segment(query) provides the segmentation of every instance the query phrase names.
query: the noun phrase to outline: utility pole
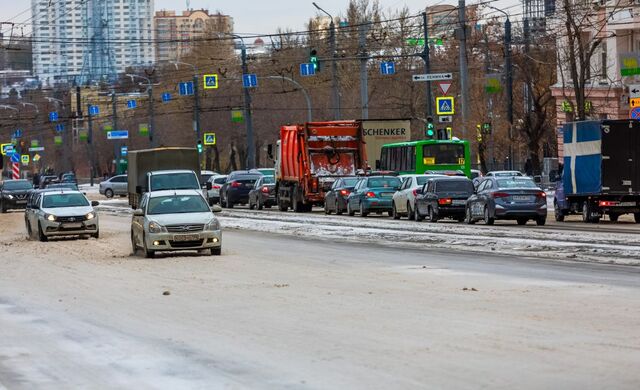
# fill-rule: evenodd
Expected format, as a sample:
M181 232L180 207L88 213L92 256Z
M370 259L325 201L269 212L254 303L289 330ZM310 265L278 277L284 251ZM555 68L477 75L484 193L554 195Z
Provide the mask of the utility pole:
M459 46L459 59L462 107L462 115L463 121L462 134L462 138L466 140L467 136L469 110L469 93L468 70L466 51L466 31L467 33L465 12L466 8L466 4L465 0L459 0L458 5L459 28L458 32Z
M118 130L117 106L117 97L114 89L112 92L112 122L113 130ZM119 164L120 157L121 146L118 141L114 141L114 174L117 174L117 168Z
M513 170L514 165L513 160L513 105L513 74L511 54L511 24L508 15L504 25L505 31L505 36L504 40L505 48L505 62L506 82L507 104L507 116L509 127L508 131L509 143L509 169Z
M423 11L422 15L424 32L424 47L422 55L425 65L425 74L430 74L430 52L428 30L428 22L427 13ZM431 86L431 81L426 81L426 117L432 117L433 115L432 93Z
M152 148L155 148L157 144L157 140L154 136L155 129L154 118L154 109L153 92L153 88L150 80L147 88L149 104L149 137L150 143Z
M198 87L199 83L199 79L194 67L193 83L194 87L194 128L196 135L196 143L201 140L201 132L199 112L199 91ZM199 156L200 164L202 164L202 155Z
M369 24L363 24L359 26L360 63L360 88L362 112L361 117L366 120L369 116L368 111L368 73L367 69L368 55L366 47L366 34L369 28Z
M485 161L488 159L491 167L490 170L496 169L493 167L494 149L493 134L483 134L483 140L488 147L489 151L486 156ZM485 48L485 75L489 74L491 70L490 52L488 35L486 26L485 26L483 35ZM487 93L487 105L488 119L493 127L493 99L491 93ZM484 140L485 135L487 136L488 140ZM482 127L481 132L482 134Z
M317 4L314 2L312 2L315 8L327 15L330 19L330 23L329 27L330 31L330 44L332 55L332 88L333 94L334 116L335 120L341 120L341 107L338 78L337 71L337 57L336 34L336 30L333 16L323 9Z
M88 110L88 130L87 139L89 156L90 166L90 186L93 187L94 183L95 169L94 158L95 152L94 154L93 133L93 122L91 112L91 104L87 102Z
M247 144L247 169L251 169L255 168L255 147L253 139L252 108L251 110L251 96L248 88L243 88L244 92L244 106L246 122ZM244 40L240 37L242 44L241 50L242 70L243 75L248 74L248 70L246 48Z

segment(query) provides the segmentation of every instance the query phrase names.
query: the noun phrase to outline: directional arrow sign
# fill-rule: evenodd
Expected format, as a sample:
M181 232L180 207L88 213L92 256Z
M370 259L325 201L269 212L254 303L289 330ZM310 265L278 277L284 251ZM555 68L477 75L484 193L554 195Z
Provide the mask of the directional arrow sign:
M632 98L640 98L640 85L636 84L631 84L633 85L629 85L629 97Z
M413 75L411 79L415 82L428 81L452 80L452 74L450 73L433 73L431 74L421 74Z

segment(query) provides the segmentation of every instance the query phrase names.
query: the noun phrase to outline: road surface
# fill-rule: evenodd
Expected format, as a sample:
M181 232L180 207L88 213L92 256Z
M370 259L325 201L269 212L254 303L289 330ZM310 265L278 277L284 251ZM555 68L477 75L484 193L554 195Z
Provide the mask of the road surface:
M640 269L636 267L563 262L522 257L434 250L429 247L401 249L368 244L334 242L243 230L225 230L222 257L183 255L147 259L131 256L128 216L101 215L101 239L52 241L47 243L26 241L21 212L0 216L0 389L92 388L199 389L279 389L570 388L637 389L640 382Z

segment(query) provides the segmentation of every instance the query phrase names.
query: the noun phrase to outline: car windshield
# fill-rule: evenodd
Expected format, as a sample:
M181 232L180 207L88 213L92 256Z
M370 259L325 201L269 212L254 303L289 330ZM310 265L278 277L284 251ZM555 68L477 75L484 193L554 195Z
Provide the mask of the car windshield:
M436 193L452 193L450 192L459 193L471 193L474 191L473 182L469 181L456 180L444 181L445 180L436 182Z
M227 178L226 176L221 176L223 177L218 177L213 180L214 183L217 184L224 184Z
M354 187L358 181L360 179L358 178L344 178L342 181L342 186L349 187Z
M228 179L229 182L236 181L245 184L254 184L255 182L256 181L262 177L264 177L261 175L238 175Z
M395 177L390 177L392 178L373 178L369 179L368 183L368 187L373 188L383 187L384 188L396 188L400 186L401 184L400 179L399 179Z
M423 146L423 161L425 165L461 165L465 163L464 145L460 144L429 144Z
M200 189L200 186L194 174L190 172L186 172L184 173L172 173L152 175L151 178L151 191L171 190L188 189Z
M4 189L13 191L16 190L26 190L33 189L33 186L27 181L7 181L5 182L4 183Z
M529 188L534 189L539 188L532 179L522 178L512 178L510 179L503 179L497 180L498 187L499 189L522 188Z
M430 178L426 176L420 176L416 178L417 183L419 186L423 186Z
M506 172L497 172L493 173L494 176L499 177L506 177L517 176L521 176L523 175L519 172L515 171L508 171Z
M263 179L262 185L263 184L275 184L275 180L274 176L265 176Z
M172 195L168 196L154 197L150 199L147 210L147 214L151 215L166 214L195 213L201 213L210 211L207 205L202 197L198 195Z
M89 206L89 202L82 194L76 193L71 193L67 194L55 194L45 195L42 207L45 208L53 208L76 207L84 207Z

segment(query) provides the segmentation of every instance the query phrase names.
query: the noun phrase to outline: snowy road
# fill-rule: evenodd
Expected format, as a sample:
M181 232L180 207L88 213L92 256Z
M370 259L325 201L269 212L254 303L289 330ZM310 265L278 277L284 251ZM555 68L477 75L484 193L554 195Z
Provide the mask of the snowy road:
M638 267L561 262L517 256L459 253L455 251L412 247L401 250L375 244L344 243L242 230L226 230L222 257L174 256L146 259L130 256L127 216L102 215L101 240L66 240L43 243L24 240L21 212L0 216L0 388L17 389L81 388L102 389L140 388L149 389L299 389L550 388L601 388L636 389L640 379L637 364L640 360L640 271ZM245 219L228 212L225 222Z

